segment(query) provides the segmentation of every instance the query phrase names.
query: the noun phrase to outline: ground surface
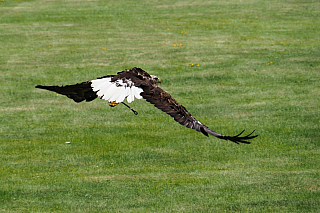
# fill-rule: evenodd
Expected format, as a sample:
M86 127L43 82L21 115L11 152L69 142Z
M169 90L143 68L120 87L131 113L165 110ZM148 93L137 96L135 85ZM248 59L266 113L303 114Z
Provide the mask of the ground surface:
M319 1L283 1L210 1L206 0L160 1L86 1L0 0L0 211L7 212L248 212L320 212L319 159L320 85L319 81L320 55ZM162 88L167 91L189 110L196 118L217 132L233 135L244 129L248 131L256 129L258 136L250 145L240 145L210 137L181 126L170 117L143 100L133 102L131 106L139 112L138 117L122 105L111 108L102 100L78 104L63 96L34 88L36 84L53 85L63 85L76 83L124 70L135 66L140 67L162 79Z

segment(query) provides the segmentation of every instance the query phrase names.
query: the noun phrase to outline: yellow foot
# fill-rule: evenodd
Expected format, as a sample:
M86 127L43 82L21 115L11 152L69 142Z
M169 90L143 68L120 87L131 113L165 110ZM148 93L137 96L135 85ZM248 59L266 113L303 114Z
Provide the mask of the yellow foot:
M109 102L109 106L114 107L120 103L115 102L117 101L111 101L113 102Z

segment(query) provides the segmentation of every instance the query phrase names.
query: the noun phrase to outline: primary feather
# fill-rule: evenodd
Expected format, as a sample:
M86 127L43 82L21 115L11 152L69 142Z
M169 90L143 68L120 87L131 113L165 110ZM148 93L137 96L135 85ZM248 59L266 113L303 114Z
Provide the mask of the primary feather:
M134 68L117 73L117 75L109 75L93 80L80 83L73 85L61 86L45 86L39 85L35 87L52 91L53 91L66 96L72 99L76 102L87 101L91 101L98 97L105 100L109 101L111 107L119 103L123 102L126 98L128 103L134 102L134 98L141 99L146 99L146 101L152 104L159 109L173 117L175 121L187 127L195 130L207 136L211 135L224 140L229 140L238 144L241 143L251 143L247 141L256 137L259 135L252 135L254 131L246 136L239 136L245 131L243 130L240 134L233 136L229 136L223 135L212 130L197 120L187 111L185 107L180 104L169 94L160 88L157 84L159 80L156 76L152 76L143 70L135 67Z

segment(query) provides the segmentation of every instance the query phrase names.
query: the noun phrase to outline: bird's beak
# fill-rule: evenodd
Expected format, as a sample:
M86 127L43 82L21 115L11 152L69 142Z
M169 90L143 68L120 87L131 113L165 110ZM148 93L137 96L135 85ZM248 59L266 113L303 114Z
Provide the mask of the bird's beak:
M161 83L161 79L159 77L157 80L157 83Z

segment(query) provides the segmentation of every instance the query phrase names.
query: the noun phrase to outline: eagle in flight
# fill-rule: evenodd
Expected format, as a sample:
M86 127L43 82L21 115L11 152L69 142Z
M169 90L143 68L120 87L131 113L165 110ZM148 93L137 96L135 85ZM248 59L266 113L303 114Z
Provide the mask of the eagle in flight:
M49 90L66 96L76 102L91 101L98 97L108 101L110 106L113 107L121 103L132 110L137 116L137 112L129 106L123 102L126 98L128 103L131 103L135 99L145 99L159 109L173 117L175 121L187 127L195 130L207 136L211 135L221 139L228 140L238 144L243 143L249 144L248 140L256 137L259 135L252 135L254 131L245 136L239 136L245 131L243 130L240 134L233 136L228 136L220 134L212 130L197 120L187 111L185 107L180 104L169 94L160 88L157 84L161 82L158 77L149 74L140 68L134 68L117 73L117 75L109 75L98 78L94 80L84 82L72 85L60 86L47 86L37 85L36 88Z

